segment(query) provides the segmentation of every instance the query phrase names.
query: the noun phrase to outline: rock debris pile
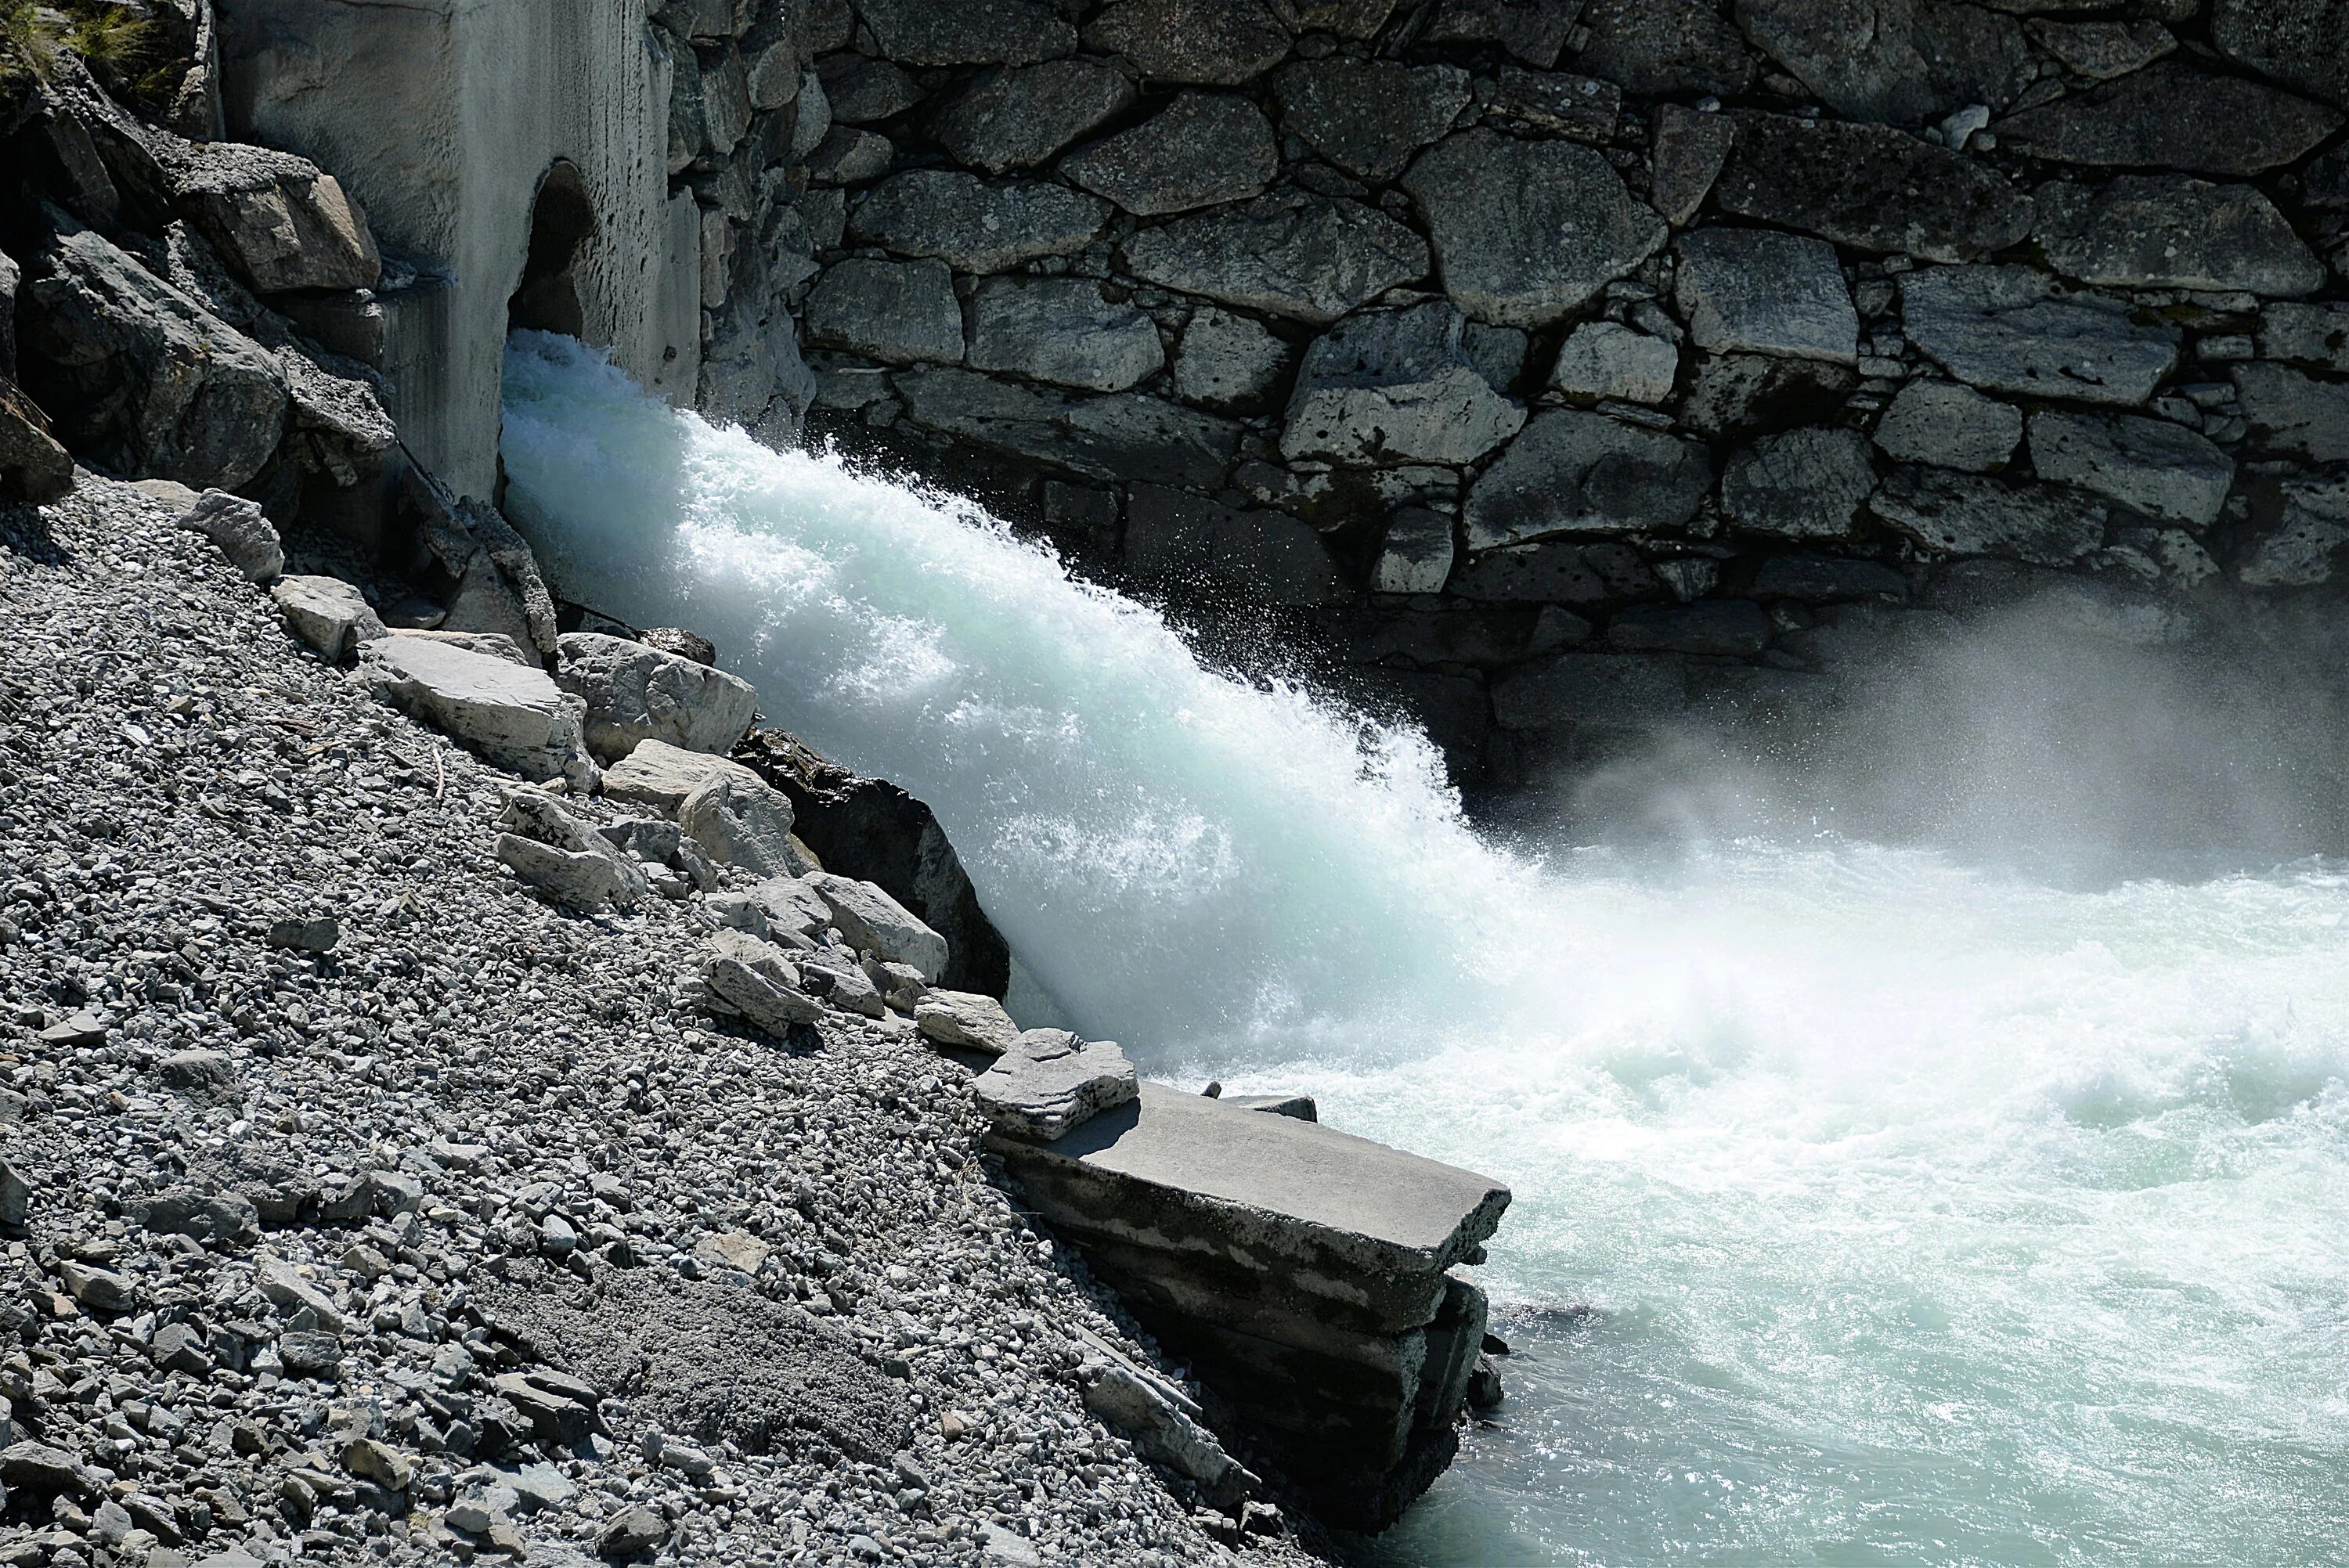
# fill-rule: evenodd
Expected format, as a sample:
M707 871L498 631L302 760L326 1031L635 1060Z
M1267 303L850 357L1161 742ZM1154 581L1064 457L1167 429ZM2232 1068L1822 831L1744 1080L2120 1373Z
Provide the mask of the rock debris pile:
M75 1568L315 1562L1138 1563L1306 1560L1259 1479L1207 1431L1210 1398L1168 1372L1114 1302L991 1181L986 1113L952 1047L1017 1048L1022 1039L991 996L931 988L945 943L889 892L813 866L783 797L743 766L671 745L634 771L662 807L578 794L557 768L537 787L474 753L546 758L557 731L590 752L626 706L706 745L749 721L726 680L593 643L573 691L485 635L383 634L314 573L256 591L245 531L178 527L234 510L87 477L59 505L0 517L0 1563Z

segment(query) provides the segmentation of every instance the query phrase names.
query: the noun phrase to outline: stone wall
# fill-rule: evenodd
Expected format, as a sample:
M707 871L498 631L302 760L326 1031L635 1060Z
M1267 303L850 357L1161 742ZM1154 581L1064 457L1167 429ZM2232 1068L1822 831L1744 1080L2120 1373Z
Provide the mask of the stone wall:
M301 152L336 172L363 201L393 262L375 294L396 418L417 459L461 494L490 497L495 485L501 363L511 297L524 281L537 195L553 170L568 164L584 188L595 223L573 268L583 336L609 350L630 375L674 400L788 439L808 396L791 324L767 262L792 212L777 202L793 136L805 49L791 9L766 0L676 0L647 12L644 0L540 0L489 6L451 0L391 6L345 0L222 0L222 65L227 119L235 134Z
M2158 0L2090 7L2031 0L813 0L814 83L799 110L807 185L789 258L822 435L981 493L1112 577L1201 603L1273 603L1305 639L1424 717L1469 776L1510 782L1662 715L1821 700L1897 608L1975 606L2055 579L2127 624L2187 636L2213 594L2254 602L2331 593L2349 531L2348 20L2327 0Z

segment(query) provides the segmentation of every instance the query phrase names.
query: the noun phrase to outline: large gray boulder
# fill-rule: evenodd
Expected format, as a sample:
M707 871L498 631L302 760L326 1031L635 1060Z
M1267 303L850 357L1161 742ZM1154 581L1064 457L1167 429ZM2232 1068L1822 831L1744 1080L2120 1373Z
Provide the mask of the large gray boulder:
M1669 531L1687 524L1713 482L1712 464L1703 446L1580 409L1553 409L1537 414L1471 490L1463 513L1467 549L1477 552L1559 533L1614 534Z
M1913 380L1905 385L1880 418L1874 434L1876 444L1894 459L1978 473L1997 470L2011 459L2024 432L2022 410L1953 382Z
M1132 82L1113 67L1092 59L1058 59L1026 67L1000 67L978 77L933 122L933 135L958 162L987 173L1000 174L1041 164L1131 105L1136 93Z
M286 428L289 387L277 357L93 232L58 217L62 227L35 250L18 308L21 357L71 398L53 410L79 449L96 449L135 472L204 488L235 490L254 478L276 450Z
M1858 318L1833 247L1823 241L1768 231L1717 226L1696 230L1677 242L1676 298L1695 346L1713 352L1751 352L1856 364Z
M1453 66L1413 67L1389 60L1333 57L1284 66L1273 81L1284 131L1299 139L1334 165L1363 180L1384 182L1401 172L1414 153L1446 134L1471 97L1471 79L1466 71Z
M1679 370L1679 350L1673 342L1612 321L1599 320L1578 325L1561 346L1549 382L1554 390L1572 396L1656 405L1671 397Z
M770 1034L781 1036L797 1026L816 1023L824 1016L823 1005L802 990L802 974L792 956L780 947L741 931L722 928L713 933L698 973L702 1002L713 1011L744 1018Z
M1089 1042L1066 1030L1037 1029L1024 1032L972 1083L973 1095L999 1134L1037 1142L1052 1142L1102 1112L1135 1099L1139 1079L1132 1064L1114 1042Z
M9 500L38 504L51 501L69 492L73 485L74 459L51 432L47 418L12 380L0 376L0 495Z
M2261 315L2257 344L2262 357L2287 360L2336 372L2349 373L2349 303L2296 304L2278 303L2266 307Z
M1164 215L1255 196L1267 188L1279 170L1278 153L1271 124L1251 100L1237 95L1183 92L1153 118L1081 150L1061 160L1059 170L1072 182L1140 216Z
M643 868L616 848L605 835L538 790L522 790L510 796L501 811L495 850L498 859L520 878L555 903L584 913L636 907L649 892L649 880Z
M394 634L364 644L356 677L378 697L450 736L490 761L535 781L562 777L577 788L592 787L600 775L583 748L584 702L560 690L546 673L434 639Z
M2100 494L2149 518L2205 528L2218 520L2234 478L2235 462L2225 450L2201 435L2167 420L2131 415L2105 416L2050 407L2032 414L2028 424L2033 467L2041 479Z
M1084 278L1006 277L985 279L971 292L968 362L973 369L1009 373L1061 385L1103 392L1123 392L1154 374L1164 366L1164 352L1155 323L1133 304L1105 300L1101 283Z
M591 633L561 635L553 673L557 685L585 701L585 742L599 760L613 761L626 756L642 741L656 740L694 751L725 753L748 732L756 711L759 694L748 682L704 664L657 650L638 641Z
M948 957L947 940L874 883L820 871L804 880L831 910L833 921L853 945L886 962L905 964L920 972L926 983L936 984L945 972Z
M1807 427L1763 438L1729 460L1722 480L1722 509L1741 531L1789 540L1843 538L1853 531L1859 511L1878 483L1865 435L1847 428Z
M2349 25L2335 0L2214 0L2209 23L2211 42L2228 57L2288 86L2349 108Z
M2045 275L2025 267L1977 265L1928 269L1908 274L1901 281L1903 321L1909 338L1955 377L1981 388L2018 395L2102 403L2143 404L2177 363L2180 333L2174 325L2138 323L2127 301L2084 292L2069 293Z
M2033 80L2037 65L2014 18L1986 7L1927 0L1736 0L1734 15L1746 35L1827 105L1851 119L1908 123L1936 119L1967 105L2005 106Z
M1124 56L1146 79L1171 84L1236 86L1247 81L1278 63L1290 48L1289 32L1266 0L1112 0L1084 29L1084 42L1093 49Z
M936 361L958 364L964 356L964 325L948 265L939 261L891 262L875 258L848 257L826 268L808 298L804 325L812 345L846 349L874 359L900 364Z
M1420 156L1400 181L1426 219L1438 270L1447 294L1470 315L1485 322L1531 328L1555 322L1662 247L1671 231L1656 213L1630 198L1609 162L1596 150L1568 141L1521 141L1479 127L1454 134Z
M207 537L250 582L267 583L280 575L285 563L283 545L276 530L257 503L226 491L210 489L178 521L178 527Z
M2349 384L2322 381L2287 366L2254 362L2236 365L2230 371L2244 415L2266 449L2322 463L2349 461Z
M999 1056L1017 1045L1020 1031L997 999L981 994L936 988L924 995L916 1005L913 1016L924 1038L951 1047L979 1050Z
M1581 10L1579 21L1589 36L1576 56L1577 67L1641 95L1738 98L1751 89L1756 67L1743 37L1710 0L1593 0Z
M2245 585L2261 588L2305 587L2329 583L2343 575L2345 551L2349 551L2349 478L2285 480L2278 488L2282 506L2274 525L2257 540L2237 565L2237 576Z
M159 151L175 205L192 221L251 287L262 294L372 288L380 278L381 261L364 210L335 177L290 153L227 142L174 143Z
M2031 205L1992 170L1961 153L1930 144L1892 127L1752 113L1735 115L1736 139L1712 191L1722 209L1732 214L1795 229L1865 251L1907 254L1943 262L1971 261L2002 250L2024 238L2031 225Z
M1868 502L1875 514L1930 552L1947 555L1995 555L2046 566L2069 566L2104 542L2107 510L2103 500L2046 485L2013 487L1994 479L1930 469L1897 470L1877 491Z
M338 663L355 654L361 645L389 634L383 624L357 586L333 577L298 574L282 578L272 585L271 594L290 633L328 662Z
M696 788L678 806L678 826L715 862L739 867L760 876L801 876L813 868L792 838L793 814L790 799L753 774L748 779L730 769L718 774Z
M1137 232L1122 248L1126 270L1141 280L1236 306L1313 323L1328 324L1394 286L1425 276L1430 263L1427 245L1410 228L1361 203L1291 190L1273 192L1238 208L1185 217Z
M1112 215L1111 205L1099 198L1056 184L1031 181L990 181L949 170L915 170L897 174L875 186L849 216L850 236L907 256L935 257L958 272L996 273L1045 257L1073 254L1093 241Z
M675 817L688 796L712 779L725 775L755 783L758 775L744 765L702 751L691 750L657 739L645 739L604 770L603 789L607 798L647 805Z
M2338 111L2248 79L2208 73L2172 57L2106 83L2013 115L1992 126L2002 150L2063 162L2107 167L2164 168L2221 176L2249 176L2293 161L2311 150L2343 123Z
M1474 462L1516 433L1526 420L1523 409L1496 391L1461 346L1464 318L1447 302L1433 301L1406 310L1360 314L1348 318L1315 342L1306 354L1287 413L1280 450L1290 460L1310 459L1350 465L1415 462L1457 465Z
M1185 326L1171 362L1170 389L1177 399L1220 410L1246 411L1259 408L1268 401L1285 377L1292 354L1288 346L1257 320L1209 305L1195 312Z
M2178 175L2119 176L2097 186L2063 179L2041 187L2034 199L2033 233L2052 267L2069 277L2093 284L2251 292L2265 295L2297 296L2315 292L2324 283L2325 267L2264 195L2250 185L2221 185Z

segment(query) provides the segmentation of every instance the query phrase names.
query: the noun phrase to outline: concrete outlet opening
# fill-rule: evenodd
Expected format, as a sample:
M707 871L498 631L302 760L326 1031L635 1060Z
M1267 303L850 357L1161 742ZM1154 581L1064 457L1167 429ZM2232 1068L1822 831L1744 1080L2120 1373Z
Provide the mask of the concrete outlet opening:
M527 256L522 279L509 301L508 330L541 330L576 337L584 335L585 321L574 272L585 242L595 232L597 222L579 169L566 160L557 160L542 181L533 209Z

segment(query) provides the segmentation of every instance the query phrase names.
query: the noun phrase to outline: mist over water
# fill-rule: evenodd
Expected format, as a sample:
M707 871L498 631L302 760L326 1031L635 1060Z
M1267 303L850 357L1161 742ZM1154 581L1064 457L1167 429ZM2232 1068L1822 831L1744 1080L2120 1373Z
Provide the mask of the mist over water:
M1425 742L1288 686L1211 672L1152 611L1083 584L979 514L806 455L780 456L647 399L575 344L523 336L507 364L509 506L570 593L632 622L697 626L761 689L768 718L931 801L1018 954L1083 1029L1120 1040L1154 1077L1315 1092L1327 1122L1504 1177L1517 1197L1481 1277L1514 1344L1505 1412L1402 1526L1363 1550L1381 1563L2317 1563L2339 1559L2349 1475L2349 872L2321 859L2324 807L2259 714L2292 731L2292 700L2116 668L2108 690L2141 696L2136 724L2178 721L2172 751L2231 746L2238 759L2162 773L2159 746L2106 758L2059 702L1992 704L1982 678L1885 693L1888 716L1917 716L1907 771L1854 731L1812 737L1810 759L1873 755L1879 771L1839 793L1794 768L1697 743L1625 764L1584 801L1584 819L1638 822L1610 848L1553 834L1497 846L1464 821ZM2036 710L2049 766L1959 776ZM2013 637L1985 667L2036 680Z

